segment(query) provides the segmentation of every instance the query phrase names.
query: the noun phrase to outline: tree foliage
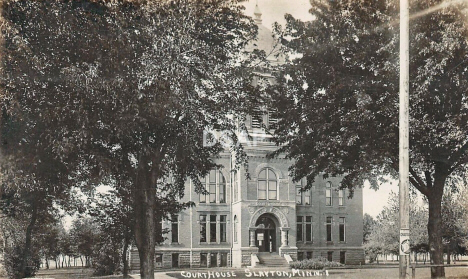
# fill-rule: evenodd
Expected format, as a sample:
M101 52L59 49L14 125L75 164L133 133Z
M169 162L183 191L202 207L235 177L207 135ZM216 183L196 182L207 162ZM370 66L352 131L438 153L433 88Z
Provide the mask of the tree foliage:
M341 186L351 190L369 180L373 188L378 188L379 181L386 173L396 177L398 169L398 35L398 8L395 1L380 0L376 1L318 1L312 1L311 12L316 19L310 22L302 22L287 14L285 29L276 28L287 51L301 55L290 64L286 64L277 74L278 84L271 91L272 100L271 104L276 111L281 112L275 139L280 146L276 154L284 152L295 162L291 168L291 172L296 180L307 175L310 186L317 175L345 175ZM468 115L467 42L468 28L462 6L454 4L443 6L439 0L411 0L410 13L415 14L410 23L410 183L429 199L429 216L428 228L433 264L442 264L442 237L439 231L441 224L441 202L444 189L454 184L450 182L465 172L468 159ZM431 275L435 277L445 276L443 268L432 268Z
M388 254L399 255L399 203L398 196L392 192L389 198L388 203L377 217L371 228L366 242L364 246L367 255L370 257L371 261L374 261L378 255L384 255ZM410 205L410 235L411 251L417 253L428 253L428 235L426 227L427 226L428 212L424 206L419 206L414 196Z
M242 7L235 1L220 0L212 1L197 0L157 1L87 1L3 1L2 91L1 95L3 135L7 135L9 146L5 149L17 158L22 154L44 151L48 158L34 156L24 160L44 167L51 180L60 178L64 185L77 185L83 188L123 175L128 178L135 223L135 236L140 255L142 278L153 278L155 212L162 204L173 205L180 209L189 204L179 204L176 199L182 196L186 179L192 179L198 192L203 190L198 177L219 166L213 160L222 149L222 145L203 146L203 130L210 128L234 130L236 126L232 115L243 116L251 98L252 87L249 55L241 52L247 42L255 36L256 27L252 20L242 14ZM56 183L40 184L49 191L58 187ZM33 152L17 152L15 147L34 148ZM241 154L241 147L237 146L236 151ZM8 163L15 161L8 157ZM164 216L170 213L160 212ZM58 167L51 167L55 162Z

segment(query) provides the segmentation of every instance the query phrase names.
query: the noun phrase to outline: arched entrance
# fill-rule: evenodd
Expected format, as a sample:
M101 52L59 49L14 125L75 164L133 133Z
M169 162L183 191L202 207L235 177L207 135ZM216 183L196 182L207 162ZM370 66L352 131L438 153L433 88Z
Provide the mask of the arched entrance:
M256 223L255 238L255 246L259 248L259 252L277 252L277 235L276 230L279 223L275 216L269 213L265 213L259 217Z

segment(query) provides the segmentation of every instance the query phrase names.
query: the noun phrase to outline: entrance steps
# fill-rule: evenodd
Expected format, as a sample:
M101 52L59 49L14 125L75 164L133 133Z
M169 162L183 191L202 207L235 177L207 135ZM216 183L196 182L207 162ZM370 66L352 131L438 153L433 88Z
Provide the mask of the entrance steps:
M260 263L257 267L261 268L266 267L284 267L288 269L289 265L285 258L281 257L279 254L273 253L259 253L258 256Z

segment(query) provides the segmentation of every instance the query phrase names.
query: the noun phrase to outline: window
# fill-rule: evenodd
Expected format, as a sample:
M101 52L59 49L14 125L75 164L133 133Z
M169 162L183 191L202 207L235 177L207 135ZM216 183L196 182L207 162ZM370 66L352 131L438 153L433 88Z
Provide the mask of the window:
M306 230L305 229L306 237L306 241L307 241L311 242L313 238L312 237L312 216L306 216L306 224L305 222Z
M302 180L298 182L296 186L296 203L300 205L310 205L311 203L311 189L305 191L301 190L306 186L306 182L305 179L300 179Z
M220 242L226 242L226 215L221 215L220 218Z
M344 189L340 189L339 192L339 201L338 199L339 206L344 206L344 199L345 191Z
M209 176L209 189L210 203L216 203L216 172L214 171L210 171Z
M258 199L261 200L276 200L277 198L277 181L275 173L269 168L267 168L262 170L259 174L258 181Z
M312 251L308 251L310 252L307 252L307 259L312 259L312 255L313 255Z
M332 185L331 182L327 182L326 185L326 206L332 206L332 187L331 189Z
M346 260L346 252L344 251L340 251L340 262L341 264L345 264Z
M202 193L200 193L199 196L199 203L206 203L206 195ZM205 178L201 178L203 179L200 179L200 181L205 188L206 188L206 185Z
M332 217L326 217L326 231L327 241L332 241Z
M200 267L207 267L207 253L200 253Z
M176 215L172 216L171 230L172 242L173 243L178 243L178 217L179 216Z
M238 184L237 171L234 171L232 175L233 175L234 194L234 201L237 201L238 199Z
M221 261L220 267L226 267L227 265L227 253L220 253L220 257Z
M164 241L163 232L163 221L161 217L157 217L155 226L156 236L156 242L162 242Z
M252 128L261 128L263 121L263 116L262 112L258 109L254 109L251 116L251 124Z
M298 257L297 255L298 258L298 261L302 261L303 259L303 252L299 252L297 253Z
M237 240L238 238L238 223L237 216L234 216L234 242L235 242L239 241Z
M174 253L173 255L172 253L172 267L174 268L178 268L179 266L179 255L178 253Z
M299 242L303 241L303 216L297 216L297 241Z
M200 242L203 243L207 241L206 238L206 215L200 215Z
M345 217L340 217L339 220L339 240L340 242L344 242L345 240Z
M216 203L217 201L220 203L226 203L226 182L224 177L221 171L217 170L211 170L206 177L200 179L200 181L208 193L207 195L203 194L199 194L199 203L206 203L209 199L209 203ZM209 196L209 198L206 197ZM217 196L218 193L218 198Z
M268 113L268 129L275 129L277 128L277 124L278 120L276 117L276 115L275 111L271 110L269 110Z
M298 242L305 241L312 242L313 238L312 225L312 216L297 216L297 240ZM305 232L305 237L304 235Z
M224 176L220 171L219 173L219 203L226 203L226 182Z
M216 215L210 215L210 242L216 242L217 238L216 236L217 232Z
M162 267L162 258L163 254L156 253L155 256L155 267Z
M210 253L210 267L216 267L218 266L217 261L217 253Z
M333 251L328 251L327 255L327 259L328 261L332 261L333 259Z

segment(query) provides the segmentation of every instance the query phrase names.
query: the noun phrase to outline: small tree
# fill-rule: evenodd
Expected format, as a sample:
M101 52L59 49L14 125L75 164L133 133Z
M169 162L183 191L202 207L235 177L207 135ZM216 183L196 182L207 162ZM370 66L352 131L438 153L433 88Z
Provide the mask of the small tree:
M99 227L95 224L91 218L87 217L83 217L73 220L72 226L70 230L71 238L77 247L77 252L85 258L85 262L84 263L86 267L90 267L93 253L97 250L97 245L99 242L100 231Z

